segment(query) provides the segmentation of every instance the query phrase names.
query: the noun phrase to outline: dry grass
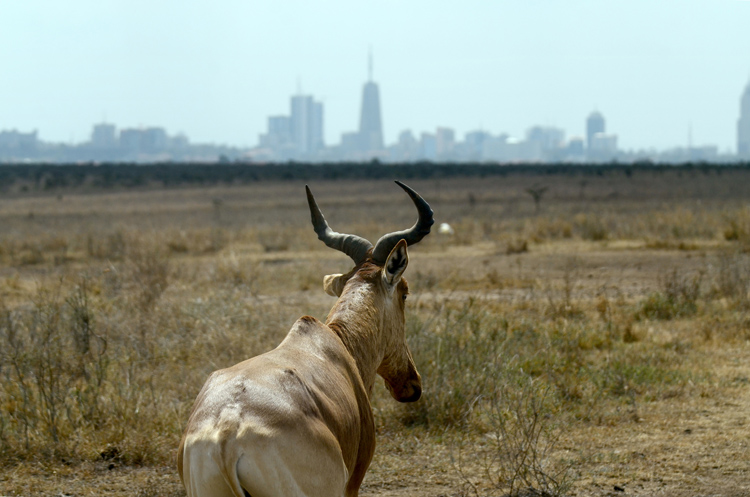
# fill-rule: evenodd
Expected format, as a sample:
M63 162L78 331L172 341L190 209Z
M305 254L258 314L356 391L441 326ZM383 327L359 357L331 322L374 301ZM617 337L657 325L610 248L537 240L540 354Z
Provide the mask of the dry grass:
M431 235L412 250L408 274L412 291L407 312L408 338L425 384L423 399L412 405L396 405L379 386L374 397L380 444L363 493L386 495L531 495L530 486L540 495L610 495L615 485L637 495L676 491L681 483L693 492L732 495L747 491L749 425L750 329L750 209L734 192L738 177L694 174L678 178L588 178L584 195L579 178L560 178L537 206L525 191L539 180L529 177L409 182L432 203L439 221L453 226L454 236ZM237 187L0 199L0 428L0 495L112 493L116 495L183 495L171 463L193 399L209 372L275 347L297 316L311 314L323 318L333 301L321 291L322 275L349 270L345 257L321 246L310 227L301 183L290 182ZM384 232L410 226L416 216L406 197L388 182L311 184L332 227L376 239ZM702 467L699 480L691 477L695 467ZM727 443L710 445L711 436Z

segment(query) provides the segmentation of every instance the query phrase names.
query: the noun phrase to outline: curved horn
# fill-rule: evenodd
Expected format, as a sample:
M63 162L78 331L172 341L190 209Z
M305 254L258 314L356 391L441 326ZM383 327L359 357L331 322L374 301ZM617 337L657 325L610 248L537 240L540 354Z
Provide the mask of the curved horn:
M419 218L415 225L409 229L386 234L377 241L374 248L372 257L373 261L379 264L384 264L391 251L401 239L405 239L408 245L413 245L417 243L428 234L430 233L430 229L434 222L433 216L433 212L428 203L416 192L409 187L399 181L395 181L401 188L405 190L412 200L418 210Z
M306 190L308 202L311 214L312 223L319 239L329 247L342 252L352 258L357 266L366 259L367 253L373 246L369 241L356 235L338 233L332 230L329 226L318 206L309 187L306 185Z

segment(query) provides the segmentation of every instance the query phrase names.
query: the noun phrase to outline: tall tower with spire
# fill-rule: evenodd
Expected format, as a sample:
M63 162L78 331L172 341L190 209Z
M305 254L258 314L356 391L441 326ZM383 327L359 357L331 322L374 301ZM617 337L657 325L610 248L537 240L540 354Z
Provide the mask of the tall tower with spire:
M738 120L737 131L737 156L741 159L750 161L750 82L748 82L741 98L740 107L740 116Z
M372 52L370 50L368 60L368 80L363 87L362 102L360 117L359 136L362 151L367 152L379 151L383 149L383 137L380 104L379 91L378 85L373 80L373 65Z

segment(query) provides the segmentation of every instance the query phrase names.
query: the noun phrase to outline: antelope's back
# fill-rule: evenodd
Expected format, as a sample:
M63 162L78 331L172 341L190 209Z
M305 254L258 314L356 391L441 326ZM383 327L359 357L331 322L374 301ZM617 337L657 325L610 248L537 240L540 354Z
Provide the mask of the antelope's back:
M201 488L216 489L223 482L231 487L233 480L253 496L252 487L268 491L267 485L287 485L277 491L291 495L299 493L300 478L324 481L346 481L356 461L363 422L372 423L371 419L362 420L364 410L371 416L368 399L354 361L337 336L317 319L306 316L296 322L282 343L274 350L211 374L195 401L178 453L178 468L189 495L221 495L202 492Z

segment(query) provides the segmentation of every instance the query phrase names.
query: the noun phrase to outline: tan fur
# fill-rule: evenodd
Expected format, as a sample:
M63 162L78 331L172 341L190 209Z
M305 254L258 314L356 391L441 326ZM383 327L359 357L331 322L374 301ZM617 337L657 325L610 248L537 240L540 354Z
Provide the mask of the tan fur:
M212 374L197 397L178 451L178 469L189 497L224 496L244 497L246 491L252 497L304 497L356 496L374 452L375 445L373 417L369 398L377 373L383 377L393 397L401 402L417 400L421 392L421 380L406 344L404 333L404 297L409 287L402 276L409 259L403 239L392 251L383 268L368 260L347 274L326 277L326 289L340 295L330 312L325 324L309 316L301 317L276 349Z

